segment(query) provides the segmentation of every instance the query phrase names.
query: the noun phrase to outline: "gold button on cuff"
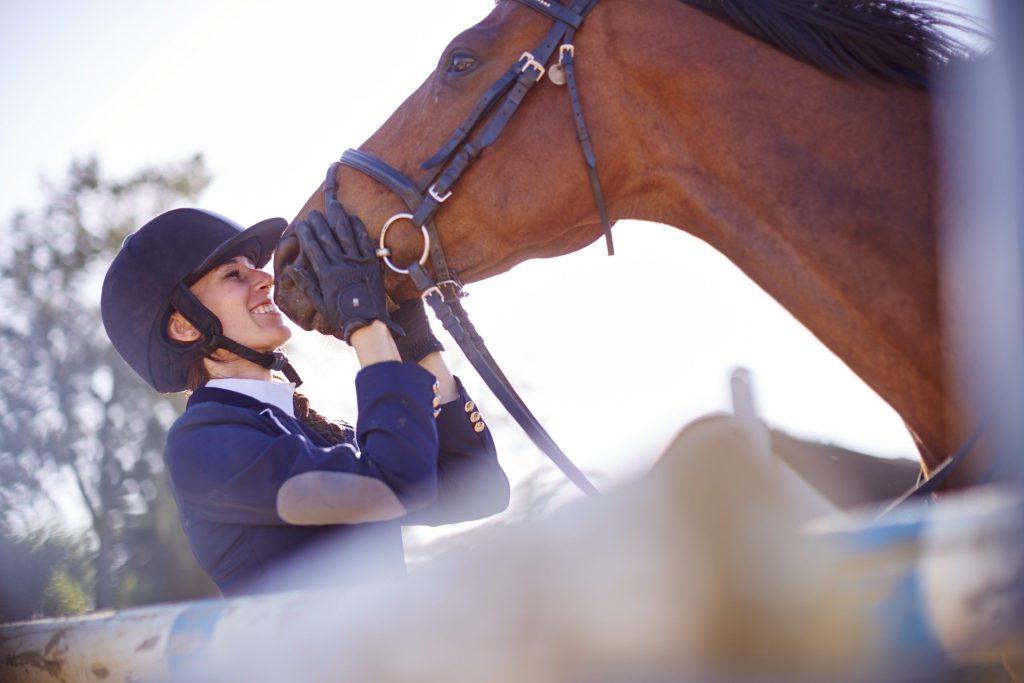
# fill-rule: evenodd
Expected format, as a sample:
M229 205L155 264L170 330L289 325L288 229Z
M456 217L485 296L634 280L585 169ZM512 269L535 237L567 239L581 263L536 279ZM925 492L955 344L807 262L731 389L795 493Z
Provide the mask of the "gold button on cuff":
M465 412L469 413L475 410L475 405L472 401L468 401L467 403L466 401L464 408Z
M476 422L474 425L474 431L479 433L483 431L486 427L485 423L481 421L482 422Z
M438 408L441 404L441 400L440 396L435 396L432 401L432 405L434 409Z
M480 421L481 420L481 416L479 412L474 412L470 414L469 418L471 422L475 423Z

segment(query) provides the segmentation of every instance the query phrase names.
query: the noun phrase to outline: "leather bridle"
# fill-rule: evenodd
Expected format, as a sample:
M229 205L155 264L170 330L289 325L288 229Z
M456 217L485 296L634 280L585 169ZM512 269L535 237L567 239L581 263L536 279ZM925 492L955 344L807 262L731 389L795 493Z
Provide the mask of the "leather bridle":
M577 133L610 255L614 253L608 212L596 168L596 160L582 112L575 75L575 33L598 0L577 0L566 6L555 0L514 0L552 19L553 25L533 51L525 52L480 98L464 121L459 125L439 150L420 165L427 174L419 184L370 153L350 149L344 152L339 162L363 173L389 188L403 200L411 213L397 213L382 225L378 254L394 272L409 275L424 298L494 394L534 442L574 484L590 495L598 490L558 447L514 390L478 335L460 301L465 295L459 277L448 266L434 220L441 206L452 197L457 182L485 149L494 143L529 92L547 74L553 83L567 86ZM404 269L393 264L385 241L390 226L406 219L422 231L425 246L419 259ZM423 268L430 261L433 277ZM547 67L556 53L558 62Z
M510 384L478 335L460 301L465 295L460 279L448 266L434 220L440 206L452 197L456 183L487 147L493 145L532 87L547 73L553 84L567 86L576 130L610 256L614 253L610 221L596 166L596 159L582 112L575 75L575 33L599 0L576 0L565 6L554 0L514 0L550 18L554 24L533 51L525 53L482 95L464 121L457 127L439 150L419 166L428 174L418 183L368 152L349 149L342 155L340 162L375 179L402 198L411 213L397 213L385 222L380 233L378 254L395 273L408 275L488 386L537 446L584 492L594 495L596 488L551 439ZM385 242L389 227L402 220L410 221L423 232L424 248L420 258L406 269L394 265ZM984 429L983 425L925 481L920 482L889 506L883 515L932 493L972 450ZM431 262L434 278L422 267ZM557 53L557 63L548 65Z

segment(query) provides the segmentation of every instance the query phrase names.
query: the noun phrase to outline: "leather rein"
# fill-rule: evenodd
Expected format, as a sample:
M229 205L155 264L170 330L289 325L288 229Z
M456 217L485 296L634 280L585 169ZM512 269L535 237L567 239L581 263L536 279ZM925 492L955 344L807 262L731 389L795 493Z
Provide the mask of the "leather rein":
M550 18L554 23L535 50L525 53L482 95L464 121L456 128L443 146L420 166L429 175L418 184L377 157L363 151L348 149L339 162L363 173L390 189L404 201L410 212L393 215L382 226L377 254L393 272L410 276L425 302L429 305L492 392L540 450L581 490L591 496L599 492L580 469L565 455L521 399L487 349L460 301L465 295L460 279L448 266L434 219L442 204L451 198L457 181L488 146L493 145L532 87L546 74L554 84L567 86L575 125L610 256L614 253L608 212L596 168L596 159L583 117L575 75L575 33L598 0L577 0L566 6L555 0L514 0ZM385 242L389 227L405 219L421 230L424 246L421 257L407 268L395 266ZM429 260L434 276L424 268ZM557 52L557 63L547 66Z

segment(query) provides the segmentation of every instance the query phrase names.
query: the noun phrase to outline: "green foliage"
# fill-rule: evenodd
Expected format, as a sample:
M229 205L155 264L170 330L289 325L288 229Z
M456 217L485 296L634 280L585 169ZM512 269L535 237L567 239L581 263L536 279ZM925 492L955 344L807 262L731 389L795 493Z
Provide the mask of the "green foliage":
M174 575L201 576L184 544L164 478L162 452L166 429L180 409L179 400L154 393L118 356L104 334L99 312L99 294L103 273L125 236L154 215L174 206L193 202L210 181L201 155L180 163L144 169L120 180L106 176L95 159L72 164L64 181L47 187L47 203L40 211L19 213L11 220L0 255L0 303L6 312L0 323L0 488L0 530L37 528L40 519L54 516L60 502L52 499L55 481L70 481L79 495L75 503L88 513L91 568L88 576L68 568L62 576L45 571L43 592L53 609L76 606L75 586L88 586L96 607L133 604L140 599L155 600L209 595L211 585L192 580L183 583Z
M42 610L45 615L70 615L82 613L88 609L88 598L84 588L81 583L73 578L64 567L58 567L51 572L50 577L42 593Z
M85 583L91 582L90 553L87 542L47 528L24 536L0 535L0 622L22 620L46 616L57 616L78 613L88 608L89 604Z

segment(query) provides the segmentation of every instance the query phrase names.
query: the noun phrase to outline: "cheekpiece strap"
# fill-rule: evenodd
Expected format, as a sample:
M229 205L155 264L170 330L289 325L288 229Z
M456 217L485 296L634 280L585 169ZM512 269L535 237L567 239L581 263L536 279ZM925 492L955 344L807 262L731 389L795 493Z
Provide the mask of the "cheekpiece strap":
M170 304L174 309L182 315L195 327L202 332L207 340L212 335L216 335L222 332L220 321L207 307L203 305L184 283L179 283L172 294Z

